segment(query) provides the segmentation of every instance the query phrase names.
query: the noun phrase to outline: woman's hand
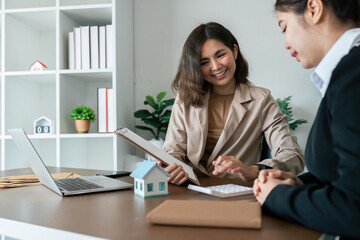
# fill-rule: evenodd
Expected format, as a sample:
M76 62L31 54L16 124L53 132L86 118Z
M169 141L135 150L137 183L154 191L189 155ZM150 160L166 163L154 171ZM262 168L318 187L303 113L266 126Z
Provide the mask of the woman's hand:
M220 173L222 173L226 171L234 176L239 178L243 180L243 181L250 182L257 178L259 173L259 168L255 165L251 166L247 166L244 164L238 159L233 156L221 156L216 160L211 163L214 165L214 169L213 174L216 175Z
M277 186L281 184L287 184L285 185L296 186L295 182L292 178L288 178L284 180L276 178L273 178L269 176L265 176L264 182L260 182L259 178L255 180L253 186L253 191L256 198L258 202L259 202L262 206L265 201L267 197L273 189ZM261 172L264 171L263 169Z
M184 183L189 179L188 174L183 169L181 165L176 165L178 164L174 163L170 165L164 168L164 169L172 176L168 178L168 182L178 185L180 185ZM163 167L163 163L160 161L158 161L157 164L158 164L162 167Z
M296 175L290 172L280 171L282 170L276 169L266 169L268 170L264 170L260 171L258 178L254 182L253 186L253 190L254 194L258 201L262 204L264 203L268 195L276 186L281 184L285 184L293 186L298 185L302 185L303 183Z
M266 176L268 176L272 178L280 179L281 180L292 179L295 183L297 185L302 185L303 183L296 175L291 172L288 172L277 169L266 169L268 170L264 170L260 171L258 178L260 182L265 183L266 181Z

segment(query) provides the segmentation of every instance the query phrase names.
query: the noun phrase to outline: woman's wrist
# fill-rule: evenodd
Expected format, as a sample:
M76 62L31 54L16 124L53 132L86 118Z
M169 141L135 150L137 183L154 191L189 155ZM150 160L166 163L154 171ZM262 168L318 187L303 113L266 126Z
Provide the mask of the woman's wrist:
M251 173L251 177L253 181L254 180L258 177L260 170L258 166L257 165L253 165L248 167Z

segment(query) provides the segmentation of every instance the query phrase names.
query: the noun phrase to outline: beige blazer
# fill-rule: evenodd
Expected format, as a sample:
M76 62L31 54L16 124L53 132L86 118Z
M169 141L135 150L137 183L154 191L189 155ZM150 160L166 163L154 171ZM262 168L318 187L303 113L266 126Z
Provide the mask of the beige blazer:
M247 165L253 165L259 162L261 153L261 143L264 136L271 150L273 158L264 160L260 163L271 167L292 172L296 174L300 173L304 167L303 155L297 142L297 138L291 134L287 120L287 116L282 114L278 105L267 89L244 84L240 84L235 91L234 98L230 107L227 121L215 147L207 162L206 169L199 163L204 153L208 130L208 103L210 92L205 95L203 101L203 106L199 107L191 106L187 107L176 97L163 149L171 155L191 165L197 172L212 176L213 167L212 162L222 155L234 156ZM232 174L224 173L218 177L225 177L232 178Z

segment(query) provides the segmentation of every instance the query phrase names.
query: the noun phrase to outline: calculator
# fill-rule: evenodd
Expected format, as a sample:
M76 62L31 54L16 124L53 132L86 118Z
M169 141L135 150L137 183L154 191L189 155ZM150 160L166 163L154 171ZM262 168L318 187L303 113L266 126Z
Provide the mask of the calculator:
M217 185L205 187L198 186L190 184L189 183L188 188L188 189L196 191L210 195L222 198L239 196L243 195L252 194L253 192L252 188L234 184L229 184Z

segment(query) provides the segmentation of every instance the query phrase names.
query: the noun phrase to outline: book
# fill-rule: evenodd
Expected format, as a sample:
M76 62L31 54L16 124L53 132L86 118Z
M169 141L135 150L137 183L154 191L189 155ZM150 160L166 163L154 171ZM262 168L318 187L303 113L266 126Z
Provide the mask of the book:
M98 118L98 132L101 133L106 133L107 131L107 88L98 88L98 93L97 97L98 103L98 114L97 112Z
M114 111L115 113L114 102L114 94L113 89L105 88L98 88L98 132L105 133L113 132L115 129L115 116Z
M91 69L98 69L99 67L99 41L98 26L91 26L90 29L90 57Z
M262 220L261 215L261 205L257 202L235 201L215 201L193 200L166 200L147 214L147 221L154 224L156 224L190 226L213 227L238 228L261 229L261 224Z
M114 93L113 89L108 89L107 96L108 115L107 122L108 127L107 129L107 133L112 132L116 130L115 121L115 116L114 111L115 113L114 98Z
M105 26L99 26L99 68L101 69L105 69L106 67L106 31Z
M80 27L81 33L81 69L90 69L90 33L89 26L82 26Z
M124 127L117 129L114 133L116 134L146 153L150 155L154 158L161 161L162 162L166 165L171 165L169 164L175 163L182 166L183 169L187 174L188 172L189 180L198 185L200 185L200 183L195 173L194 172L192 167L181 161L172 156L164 151L163 149L159 148L130 130Z
M82 66L81 61L81 36L80 27L75 27L74 30L75 54L75 69L80 70Z
M71 69L75 69L75 53L74 32L69 32L68 37L68 64L69 64L68 68Z
M106 68L112 68L113 66L113 30L112 25L106 25Z

